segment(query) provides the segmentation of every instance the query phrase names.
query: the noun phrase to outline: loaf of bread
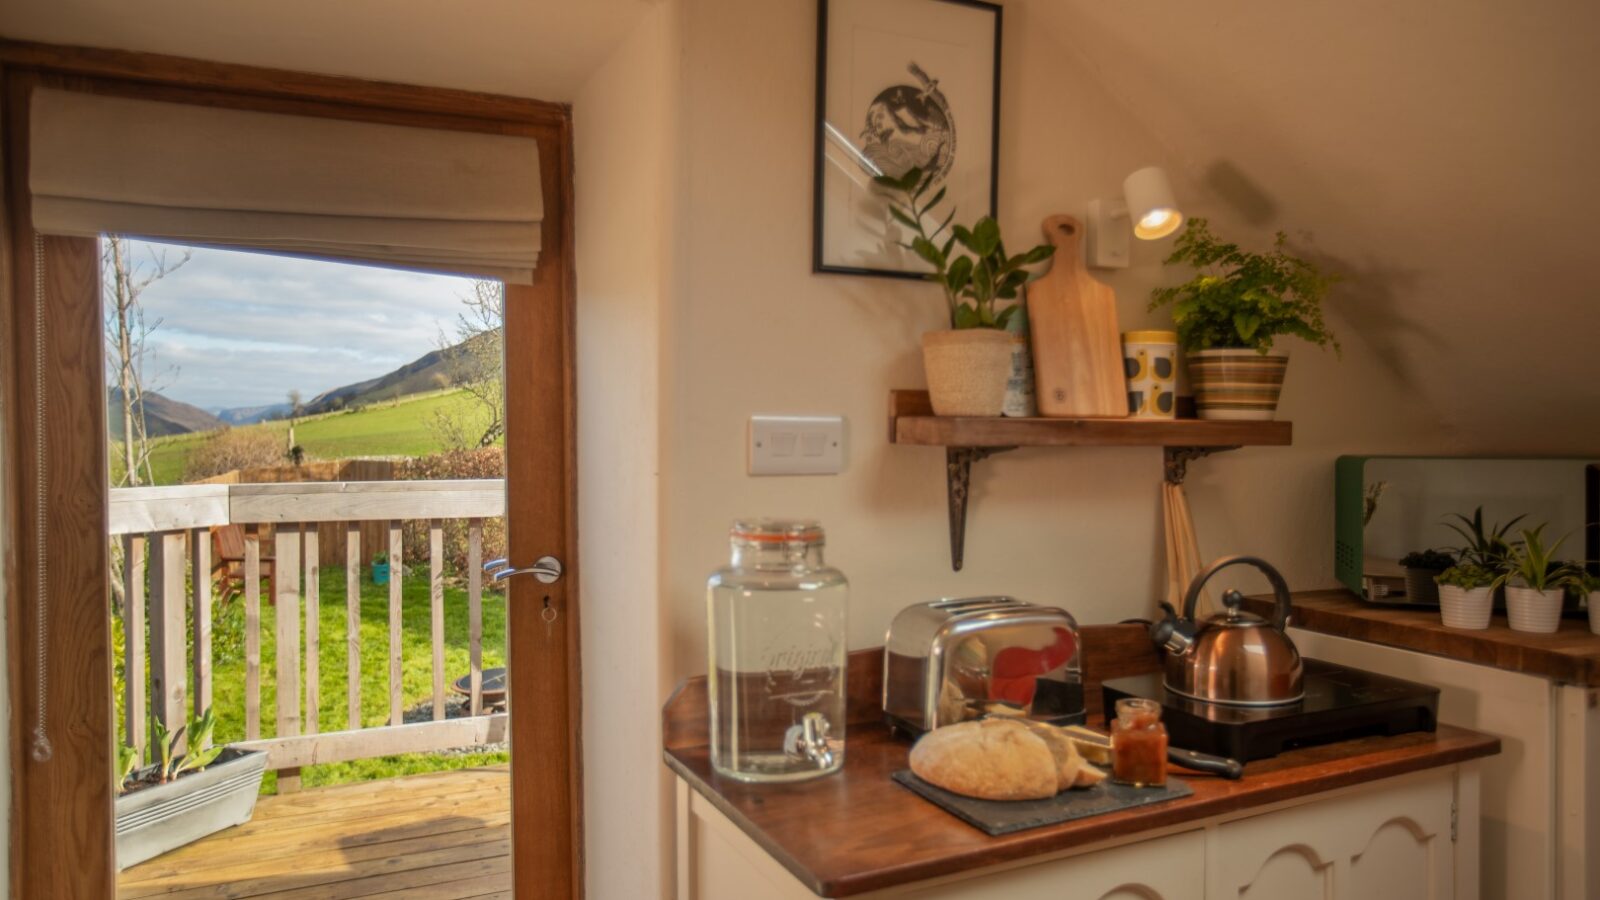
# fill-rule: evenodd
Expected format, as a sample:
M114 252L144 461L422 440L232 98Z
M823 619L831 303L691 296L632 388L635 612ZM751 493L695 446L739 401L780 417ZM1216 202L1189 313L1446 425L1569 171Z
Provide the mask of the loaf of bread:
M1058 791L1058 768L1055 758L1046 742L1020 722L1008 719L983 719L941 727L923 736L910 751L911 770L925 781L958 794L988 800L1019 800L1049 798Z

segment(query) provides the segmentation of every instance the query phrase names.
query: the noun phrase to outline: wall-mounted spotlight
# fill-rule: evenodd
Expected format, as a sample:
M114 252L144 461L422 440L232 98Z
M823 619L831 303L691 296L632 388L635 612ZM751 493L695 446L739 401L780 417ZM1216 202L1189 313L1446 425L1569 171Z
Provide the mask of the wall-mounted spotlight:
M1098 267L1117 268L1128 267L1130 258L1129 232L1142 240L1155 240L1172 234L1182 226L1184 217L1175 200L1168 177L1162 168L1153 166L1137 170L1125 178L1122 198L1096 199L1090 202L1086 239L1089 265Z

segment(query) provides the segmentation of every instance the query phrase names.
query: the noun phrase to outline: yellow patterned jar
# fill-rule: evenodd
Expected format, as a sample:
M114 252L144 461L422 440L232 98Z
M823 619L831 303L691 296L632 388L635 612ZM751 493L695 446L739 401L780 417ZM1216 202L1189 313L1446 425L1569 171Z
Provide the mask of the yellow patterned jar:
M1122 337L1124 361L1130 417L1150 419L1175 419L1177 336L1173 331L1145 330L1125 332Z

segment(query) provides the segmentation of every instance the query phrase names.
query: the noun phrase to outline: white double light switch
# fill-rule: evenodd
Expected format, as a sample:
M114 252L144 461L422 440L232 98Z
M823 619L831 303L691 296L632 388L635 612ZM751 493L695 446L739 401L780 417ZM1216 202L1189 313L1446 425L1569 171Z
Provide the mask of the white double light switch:
M844 418L839 416L758 416L751 416L748 432L748 471L750 475L816 475L837 474L842 471L844 463Z

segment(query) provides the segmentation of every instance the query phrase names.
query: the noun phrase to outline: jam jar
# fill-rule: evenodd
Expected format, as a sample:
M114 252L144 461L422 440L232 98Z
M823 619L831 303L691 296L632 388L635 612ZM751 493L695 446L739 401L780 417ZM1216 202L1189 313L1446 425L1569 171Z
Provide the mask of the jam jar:
M1116 717L1111 726L1111 740L1113 760L1112 781L1138 787L1161 786L1166 784L1168 735L1165 726L1160 722L1161 708L1157 701L1141 698L1127 698L1116 701Z

